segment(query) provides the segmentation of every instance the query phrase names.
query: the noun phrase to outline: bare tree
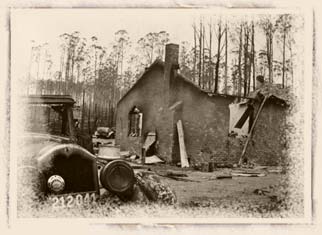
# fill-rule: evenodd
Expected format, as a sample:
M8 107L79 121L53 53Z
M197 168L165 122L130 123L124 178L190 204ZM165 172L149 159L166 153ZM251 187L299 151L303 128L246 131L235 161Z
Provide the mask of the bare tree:
M122 90L125 90L125 84L129 81L123 80L123 70L124 60L125 54L124 56L126 49L130 46L128 32L125 30L120 30L115 33L116 49L117 57L117 61L118 75L119 77L118 78L120 81L122 85Z
M193 31L194 43L193 51L194 55L193 66L193 80L196 84L196 71L197 55L197 41L196 43L197 37L197 31L195 23L194 23L192 27L193 27Z
M256 88L256 83L255 79L256 77L255 60L255 32L254 23L252 20L251 28L252 26L251 34L252 32L251 39L251 61L253 76L253 90L257 89Z
M202 30L202 73L201 71L202 75L202 89L205 89L206 82L205 71L205 62L206 64L205 57L205 53L207 49L205 47L205 25L203 24L202 28L199 30Z
M242 56L243 34L243 25L241 24L240 26L239 41L238 59L238 80L237 95L240 96L241 96L242 79L242 69L241 64Z
M245 98L247 96L248 86L249 86L248 81L248 62L249 55L248 51L249 41L249 28L246 22L244 24L244 58L244 90L244 94Z
M261 19L259 23L261 27L265 34L266 42L266 51L267 63L268 69L269 83L273 83L273 40L274 36L275 28L272 22L273 19L271 17L267 16L262 18Z
M217 52L216 57L215 70L215 74L214 83L215 81L214 89L214 93L216 93L218 92L219 78L219 70L221 54L221 43L222 37L225 31L222 30L222 25L221 18L218 23L217 40Z
M30 53L30 58L28 71L27 86L27 95L29 95L29 90L31 81L32 67L34 59L35 53L35 47L34 43L35 43L32 39L31 44L32 42Z
M208 67L209 71L208 80L208 89L211 90L213 78L213 74L212 57L212 40L213 36L212 31L212 22L210 22L209 27L209 56Z
M203 63L202 56L203 47L202 44L202 40L203 34L202 36L203 31L202 33L203 24L201 19L200 18L200 22L199 37L199 63L198 80L199 78L198 83L199 87L203 86L202 85L202 61Z
M228 26L226 21L225 28L225 66L224 83L224 93L227 94L228 92L228 83L227 85L228 81Z
M285 80L286 72L286 47L287 41L286 43L287 38L289 35L292 25L292 16L288 14L282 14L284 15L280 15L276 21L275 27L276 26L278 34L277 35L282 41L282 84L283 88L285 87L286 79Z

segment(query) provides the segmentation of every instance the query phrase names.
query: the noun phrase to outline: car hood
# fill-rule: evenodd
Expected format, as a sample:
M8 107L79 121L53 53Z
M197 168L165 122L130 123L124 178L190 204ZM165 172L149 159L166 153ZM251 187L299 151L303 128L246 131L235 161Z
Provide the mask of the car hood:
M27 132L29 133L24 133L22 136L23 139L28 140L34 142L43 142L47 141L59 143L68 143L70 142L70 138L56 135L46 134L41 133Z
M20 142L20 146L23 151L24 158L20 160L22 160L25 165L27 160L28 161L29 161L33 159L40 154L43 150L54 146L59 144L72 143L72 142L69 138L65 137L47 134L35 133L24 133L21 137Z

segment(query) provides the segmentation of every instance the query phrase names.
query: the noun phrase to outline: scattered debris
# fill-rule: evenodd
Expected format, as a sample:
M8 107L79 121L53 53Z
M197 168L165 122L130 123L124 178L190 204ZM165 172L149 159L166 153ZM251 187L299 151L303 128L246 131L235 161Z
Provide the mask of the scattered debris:
M197 171L201 170L201 165L197 163L194 163L192 166L192 168L195 170L199 170ZM177 165L178 167L178 164Z
M213 172L215 170L216 166L217 165L213 162L203 162L201 163L196 163L192 165L193 169L196 170L203 172Z
M255 168L255 164L254 164L250 162L249 163L249 159L248 162L241 165L239 166L242 168L250 169L254 169Z
M121 157L121 156L119 148L115 147L100 147L98 153L98 158L104 159L107 160L113 160L120 159Z
M139 159L139 156L135 155L131 155L133 156L130 156L130 160L134 160Z
M98 148L100 147L102 143L100 142L94 142L93 140L93 147Z
M183 178L180 177L188 177L188 175L184 173L180 173L169 171L163 172L159 171L155 173L158 174L160 176L168 178L179 181L190 182L199 182L201 181L194 180Z
M180 177L188 177L188 175L184 173L179 173L170 171L166 173L168 175L166 176Z
M145 157L145 164L153 164L160 163L164 163L164 161L160 159L160 158L155 155L147 157Z
M113 142L109 141L110 142L100 143L99 142L100 146L105 147L110 146L108 147L112 147L113 146Z
M121 157L119 156L104 156L98 155L98 157L96 158L103 160L111 161L114 160L121 159Z
M260 195L265 195L271 192L269 190L261 189L256 189L252 192L255 194Z
M163 177L169 178L177 181L192 182L201 182L197 180L194 180L183 178L172 176L165 175L159 174L157 174Z
M271 169L267 170L269 173L282 173L282 170L278 169Z
M227 163L217 163L216 166L218 168L232 168L235 166L233 164Z
M218 178L216 176L212 176L208 178L208 181L215 180Z
M123 158L127 158L131 156L130 151L120 151L120 156Z
M231 179L232 177L232 175L220 175L216 176L216 179Z
M209 167L208 163L201 163L201 171L204 172L208 172L209 168Z
M278 167L271 169L267 169L267 172L272 173L282 173L283 171L282 167Z
M138 163L127 161L132 168L135 169L144 169L149 170L149 167L141 164L139 163Z
M232 172L231 175L234 176L249 177L262 177L267 175L263 173L249 172Z
M214 162L209 162L208 169L209 172L213 172L215 168L215 166Z

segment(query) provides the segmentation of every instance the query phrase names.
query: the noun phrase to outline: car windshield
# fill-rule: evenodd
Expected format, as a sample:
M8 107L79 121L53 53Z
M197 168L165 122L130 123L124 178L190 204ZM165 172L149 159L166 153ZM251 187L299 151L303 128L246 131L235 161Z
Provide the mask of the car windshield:
M68 135L68 125L66 107L60 104L29 104L28 106L26 118L26 123L25 127L26 131L31 132L44 133L56 135L64 136Z

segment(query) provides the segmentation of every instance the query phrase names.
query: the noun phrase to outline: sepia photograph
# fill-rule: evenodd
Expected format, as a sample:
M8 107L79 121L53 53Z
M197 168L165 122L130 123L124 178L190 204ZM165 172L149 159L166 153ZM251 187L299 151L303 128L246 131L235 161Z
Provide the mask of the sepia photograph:
M287 223L310 221L311 214L311 125L312 13L299 8L287 9L246 8L242 9L214 8L144 8L14 9L10 9L10 69L11 73L10 150L10 195L12 215L15 219L46 218L86 218L138 221L142 218L159 219L168 223L182 222L197 223L229 223L241 221Z

